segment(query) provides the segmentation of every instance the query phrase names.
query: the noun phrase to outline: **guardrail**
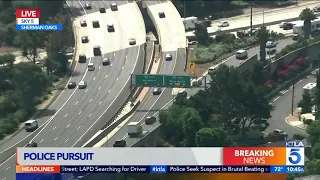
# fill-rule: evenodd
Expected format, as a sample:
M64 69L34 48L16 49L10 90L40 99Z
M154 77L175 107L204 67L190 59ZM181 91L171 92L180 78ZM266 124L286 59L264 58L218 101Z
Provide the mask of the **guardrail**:
M99 133L101 134L95 135L97 136L90 141L83 145L82 147L92 147L96 144L102 139L105 137L121 123L131 115L136 109L140 104L140 101L136 102L130 111L118 120L112 123L106 128Z
M14 145L1 152L0 153L0 163L4 162L6 160L16 153L16 147L22 147L29 143L32 138L34 138L35 135L41 131L43 127L48 123L46 121L45 123L40 126L40 127L30 134L23 139L18 142ZM46 108L50 107L54 101L59 97L57 96L55 96L47 106L43 109L39 111L34 116L35 118L44 113ZM68 81L69 81L67 77L71 74L72 74L72 72L68 72L67 75L65 75L63 82L64 83L59 84L59 86L63 86L63 89ZM75 48L77 44L77 37L78 35L76 30L75 23L73 23L73 28L75 39ZM74 53L74 54L71 66L72 68L75 64L75 62L77 51L78 51L76 47ZM23 130L23 129L24 128L20 129L15 133L14 133L12 137ZM5 140L4 144L6 142Z

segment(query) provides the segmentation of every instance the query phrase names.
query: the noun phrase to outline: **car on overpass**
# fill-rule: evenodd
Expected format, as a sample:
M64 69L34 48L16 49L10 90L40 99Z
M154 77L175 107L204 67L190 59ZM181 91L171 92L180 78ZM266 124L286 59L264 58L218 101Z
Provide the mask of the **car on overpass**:
M116 3L112 3L111 6L111 11L117 11L118 9L118 7Z
M87 24L86 20L81 20L80 23L81 27L86 27L87 25Z

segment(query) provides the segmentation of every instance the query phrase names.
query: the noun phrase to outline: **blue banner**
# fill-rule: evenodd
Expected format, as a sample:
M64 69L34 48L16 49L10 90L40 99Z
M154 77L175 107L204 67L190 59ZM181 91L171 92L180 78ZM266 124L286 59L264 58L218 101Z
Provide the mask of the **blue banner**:
M16 26L16 30L22 31L26 31L30 30L34 31L38 30L49 31L53 31L62 30L62 24L47 24L31 25L18 25L18 23Z
M270 172L273 173L289 173L287 174L294 173L304 173L304 166L271 166L271 168Z

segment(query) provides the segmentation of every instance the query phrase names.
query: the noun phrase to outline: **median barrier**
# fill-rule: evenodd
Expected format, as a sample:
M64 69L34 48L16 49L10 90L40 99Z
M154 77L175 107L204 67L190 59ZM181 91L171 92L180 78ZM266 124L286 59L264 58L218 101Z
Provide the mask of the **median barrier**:
M15 145L1 152L0 153L0 163L4 162L6 160L16 153L16 147L22 147L26 145L28 143L34 138L36 134L40 132L47 123L48 123L49 119L37 129L33 132L31 133L23 139L15 144ZM35 119L40 115L46 111L46 109L50 107L55 101L59 96L60 95L55 95L45 107L37 112L32 119ZM61 84L60 82L57 86L65 86L69 79L67 78L70 74L70 72L64 76L64 77ZM76 47L78 33L77 33L75 25L76 23L74 22L72 27L74 32L75 43L75 47ZM2 143L2 144L8 141L9 140L24 129L25 128L20 128L20 129L15 132L15 133L11 135L11 138L10 138ZM69 66L74 67L75 63L75 59L76 57L75 55L77 51L77 48L75 48L73 59L71 65Z
M89 142L88 142L84 145L81 147L92 147L96 144L102 139L105 137L121 123L131 115L136 109L140 104L140 100L136 102L131 110L126 114L118 120L114 122L111 124L106 128L99 134L93 139Z

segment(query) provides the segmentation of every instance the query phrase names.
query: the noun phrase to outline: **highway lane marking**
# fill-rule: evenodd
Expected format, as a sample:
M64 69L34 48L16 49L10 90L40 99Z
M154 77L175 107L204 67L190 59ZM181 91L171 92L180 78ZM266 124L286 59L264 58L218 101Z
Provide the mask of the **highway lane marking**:
M95 77L92 79L95 80L97 78Z
M1 180L6 180L8 178L6 177Z
M92 113L89 113L91 114L87 117L91 117L92 115Z
M67 114L63 117L67 117L69 115Z
M116 78L116 81L118 81L118 78Z
M66 128L69 128L70 124L68 124Z
M67 138L65 141L65 144L68 140Z
M102 68L101 67L100 65L98 69Z
M107 78L109 76L107 75L104 77Z
M56 129L56 125L53 129L54 131Z
M100 101L99 106L102 104L102 101Z
M124 67L124 65L122 68L123 71Z
M6 171L10 169L12 167L10 166L5 169Z
M112 54L115 56L116 53Z
M41 143L45 140L43 139L39 142Z
M147 112L146 112L142 118L138 121L139 123L139 125L141 121L144 120L144 119L154 106L161 97L164 92L166 88L165 87L159 96L154 102ZM176 65L177 59L177 54L176 54L174 63L173 68L171 72L172 75L173 73ZM123 140L127 138L128 136L128 134L127 134L122 138L121 139ZM149 98L150 94L150 92L148 95ZM161 64L163 65L165 63ZM162 65L161 67L162 69Z
M93 100L91 99L88 101L91 102Z
M78 104L78 100L75 104L76 106Z
M83 112L81 111L77 114L79 115Z
M80 126L76 129L78 130L82 127Z
M111 89L109 89L108 93L110 93Z
M59 138L57 137L53 140L55 141Z
M76 88L64 103L53 116L46 121L45 122L44 124L39 127L40 129L43 125L44 127L30 140L32 141L47 127L57 114L57 113L61 111L61 110L71 98L76 91L77 90ZM10 147L1 152L0 153L2 153L6 151L15 146L17 146L17 144L24 140L33 134L34 133L31 133L25 137L18 142L13 145ZM71 78L74 74L76 70L78 65L78 61L74 62L76 63L71 75L72 76L68 79L67 85L66 83L65 89L67 88L68 84L71 80ZM57 98L52 104L49 108L50 108L55 105L55 104L59 99L65 91L64 89ZM0 165L1 166L7 162L12 158L15 157L16 153L13 154L13 155L8 158L3 162ZM82 80L83 80L87 73L87 70L86 70L83 76ZM78 0L83 9L84 9L80 1ZM85 10L84 11L86 14ZM41 143L43 140L40 142Z
M87 89L84 91L87 92L89 90Z
M113 66L113 64L112 62L110 66Z
M123 90L126 86L129 81L130 81L131 77L130 75L124 85L116 96L106 109L102 113L90 127L84 132L78 140L74 143L72 147L74 147L83 137L92 127L96 124L107 111L116 100L119 96ZM137 55L135 63L133 67L135 67L136 67L139 57L140 51L140 45L138 48ZM132 74L134 73L134 69L136 68L133 68L132 72L130 73ZM109 93L109 92L111 89L107 92Z
M101 88L101 86L99 86L98 90L102 89Z
M128 55L126 55L126 59L128 59Z
M87 16L87 13L85 9L80 0L78 0L79 3L84 11L84 12Z

